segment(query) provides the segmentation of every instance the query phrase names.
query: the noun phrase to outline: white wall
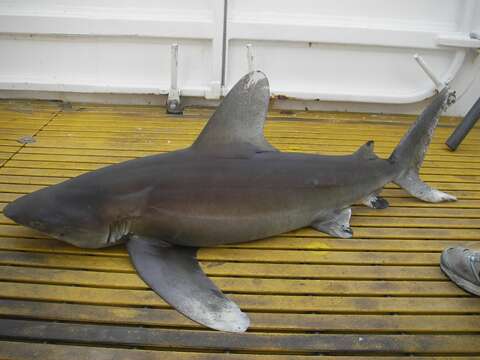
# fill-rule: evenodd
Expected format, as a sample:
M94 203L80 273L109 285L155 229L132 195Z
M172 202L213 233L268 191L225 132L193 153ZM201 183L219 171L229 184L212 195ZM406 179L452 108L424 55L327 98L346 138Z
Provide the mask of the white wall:
M180 44L179 75L179 85L186 95L218 97L220 93L223 29L223 0L178 0L173 2L164 0L111 1L75 0L26 0L22 1L0 0L0 89L9 89L120 93L166 93L169 87L170 75L170 43Z
M476 51L467 48L480 44L467 38L469 32L480 28L480 6L478 0L307 0L179 0L174 2L162 0L83 0L0 0L0 97L22 96L128 101L152 101L152 94L164 94L169 90L170 74L170 43L179 43L179 85L182 95L214 99L225 93L248 69L245 44L252 43L255 56L255 66L268 74L273 94L296 99L276 102L278 106L357 111L417 112L423 101L434 93L434 86L412 59L412 53L419 52L440 78L450 82L462 97L449 111L462 116L480 94L480 79L474 77L480 66ZM109 94L136 94L128 98ZM227 22L224 30L225 3L227 8Z

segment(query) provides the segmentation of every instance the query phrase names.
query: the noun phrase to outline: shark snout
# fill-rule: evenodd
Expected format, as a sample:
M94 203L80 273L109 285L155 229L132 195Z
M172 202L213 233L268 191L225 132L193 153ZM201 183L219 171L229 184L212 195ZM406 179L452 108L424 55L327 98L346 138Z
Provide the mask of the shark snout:
M3 210L3 214L10 219L19 224L33 228L41 231L45 231L45 224L41 220L38 213L28 200L23 198L19 198L6 206Z
M20 205L19 207L15 200L14 202L8 204L3 210L3 215L16 222L20 222L18 220L21 214Z
M7 205L3 210L4 215L17 223L43 232L49 232L54 221L56 217L52 217L52 210L56 208L50 203L49 199L44 197L44 194L40 193L33 193L19 198Z

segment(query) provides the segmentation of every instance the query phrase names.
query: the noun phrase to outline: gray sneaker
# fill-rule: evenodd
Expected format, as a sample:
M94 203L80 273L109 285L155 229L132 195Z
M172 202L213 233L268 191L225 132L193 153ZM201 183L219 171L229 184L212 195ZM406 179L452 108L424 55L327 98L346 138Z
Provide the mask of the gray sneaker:
M441 257L440 266L443 272L457 285L466 291L473 294L480 296L480 251L476 251L468 248L460 247L453 247L443 250Z

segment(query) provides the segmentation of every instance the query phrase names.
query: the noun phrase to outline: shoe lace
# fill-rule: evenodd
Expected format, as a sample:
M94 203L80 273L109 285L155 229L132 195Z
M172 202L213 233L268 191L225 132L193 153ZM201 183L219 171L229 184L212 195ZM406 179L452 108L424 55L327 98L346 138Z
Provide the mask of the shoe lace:
M469 264L472 271L478 283L479 282L480 284L480 271L477 264L480 263L480 252L473 251L469 249L465 249L464 251L466 254L469 261Z

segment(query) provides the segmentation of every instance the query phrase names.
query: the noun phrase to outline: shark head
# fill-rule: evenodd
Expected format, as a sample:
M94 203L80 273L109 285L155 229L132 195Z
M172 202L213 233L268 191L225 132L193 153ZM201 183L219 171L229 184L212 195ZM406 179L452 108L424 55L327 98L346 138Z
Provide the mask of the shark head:
M99 211L99 207L94 198L81 189L69 189L69 191L63 191L54 186L37 191L17 199L5 207L3 211L4 215L17 223L34 229L60 240L82 247L101 247L103 243L108 243L108 239L111 235L110 227L105 224Z

